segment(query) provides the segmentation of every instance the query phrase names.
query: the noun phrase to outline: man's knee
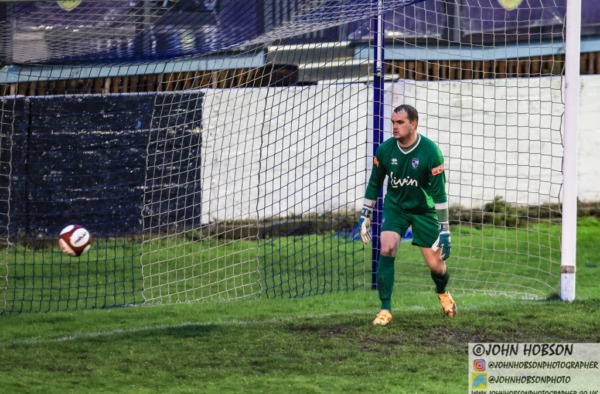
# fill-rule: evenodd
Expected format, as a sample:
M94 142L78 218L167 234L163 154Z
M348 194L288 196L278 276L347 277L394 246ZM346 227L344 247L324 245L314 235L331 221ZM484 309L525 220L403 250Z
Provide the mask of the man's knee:
M381 241L380 246L381 250L381 254L392 257L396 255L397 250L400 239L399 235L394 232L389 231L385 231L381 233Z
M380 244L381 252L384 256L395 256L398 248L398 244L396 240L388 238L389 239L382 239L381 246Z
M385 255L383 256L388 256L392 257L395 256L397 249L398 248L391 246L393 245L383 245L382 243L381 248L381 254Z
M446 272L446 265L444 261L438 256L434 256L428 261L427 259L426 261L432 273L436 274L437 275L444 275Z

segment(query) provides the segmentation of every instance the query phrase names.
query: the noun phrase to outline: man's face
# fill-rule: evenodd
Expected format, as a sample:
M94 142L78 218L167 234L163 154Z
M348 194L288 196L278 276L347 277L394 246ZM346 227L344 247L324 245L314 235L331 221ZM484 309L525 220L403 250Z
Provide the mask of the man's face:
M393 125L393 135L396 140L398 140L401 144L406 143L410 143L415 134L417 123L415 122L410 122L405 111L401 111L399 112L393 112L391 118Z

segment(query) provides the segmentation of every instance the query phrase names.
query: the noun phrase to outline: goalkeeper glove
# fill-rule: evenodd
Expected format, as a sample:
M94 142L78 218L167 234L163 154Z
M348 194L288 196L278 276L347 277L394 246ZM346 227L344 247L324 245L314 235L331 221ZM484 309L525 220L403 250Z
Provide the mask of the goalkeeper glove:
M439 234L437 239L432 246L433 251L436 252L441 248L441 256L442 260L446 260L450 257L451 247L451 238L449 228L449 222L439 222Z
M372 208L368 205L364 205L361 211L361 215L358 224L361 238L364 244L369 244L371 241L371 233L370 231L371 221L370 217L372 212Z

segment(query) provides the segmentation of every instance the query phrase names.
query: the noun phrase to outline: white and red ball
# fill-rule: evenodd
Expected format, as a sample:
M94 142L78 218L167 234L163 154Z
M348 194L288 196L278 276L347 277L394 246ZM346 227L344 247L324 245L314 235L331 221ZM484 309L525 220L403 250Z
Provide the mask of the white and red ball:
M91 245L92 239L90 234L84 227L74 224L76 225L70 225L66 227L60 232L60 236L58 242L60 247L63 252L73 257L82 255L88 251Z

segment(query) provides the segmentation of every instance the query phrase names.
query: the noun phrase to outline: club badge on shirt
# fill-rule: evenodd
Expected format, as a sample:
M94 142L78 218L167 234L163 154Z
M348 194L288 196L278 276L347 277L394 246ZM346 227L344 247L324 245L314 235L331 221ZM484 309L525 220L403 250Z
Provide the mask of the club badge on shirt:
M411 162L413 168L416 169L419 165L419 159L417 158L413 158Z

